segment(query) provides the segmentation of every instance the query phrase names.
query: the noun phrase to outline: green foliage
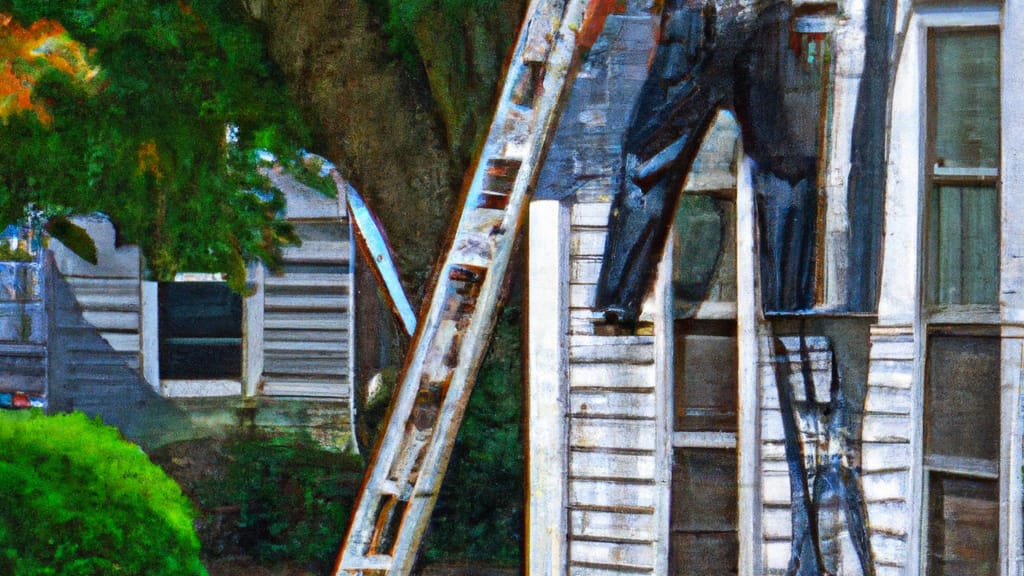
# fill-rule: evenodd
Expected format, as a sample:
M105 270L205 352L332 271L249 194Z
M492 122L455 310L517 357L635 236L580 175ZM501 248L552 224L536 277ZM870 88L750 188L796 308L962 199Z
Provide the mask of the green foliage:
M65 215L59 215L49 219L46 228L48 233L59 241L84 260L94 265L98 263L96 246L92 239L85 230L73 223Z
M207 574L198 558L199 542L192 525L192 508L177 485L136 446L125 441L117 430L78 413L46 417L39 412L21 413L1 411L0 424L0 506L0 573L16 576L159 575L175 576Z
M236 529L242 550L263 562L303 562L320 571L329 570L341 545L353 502L361 481L362 461L358 455L328 451L305 434L279 437L259 435L243 436L232 441L227 449L229 460L225 477L200 484L196 489L199 505L206 510L237 505L241 511Z
M34 260L31 254L19 248L12 250L6 242L0 242L0 262L30 262Z
M520 562L524 517L523 513L522 382L519 309L507 306L498 324L486 358L477 379L433 516L423 554L428 561L472 561L510 565Z
M290 164L287 168L288 173L301 183L315 190L328 197L337 197L337 187L333 179L328 175L322 175L325 167L324 161L318 157L309 155Z
M43 207L66 206L79 213L104 212L114 221L123 241L139 244L156 279L168 279L180 270L224 272L233 288L243 289L245 260L262 259L273 267L279 262L279 245L295 240L290 227L276 218L283 207L283 197L256 173L256 148L268 148L283 158L308 141L308 131L268 59L260 38L237 0L194 0L191 4L172 0L0 0L0 9L26 25L44 17L62 23L71 36L89 49L100 71L87 87L55 68L43 71L33 89L33 102L44 102L52 120L45 124L31 109L9 117L0 129L0 222L15 220L23 206L32 201ZM230 124L239 127L237 144L225 144L225 129Z

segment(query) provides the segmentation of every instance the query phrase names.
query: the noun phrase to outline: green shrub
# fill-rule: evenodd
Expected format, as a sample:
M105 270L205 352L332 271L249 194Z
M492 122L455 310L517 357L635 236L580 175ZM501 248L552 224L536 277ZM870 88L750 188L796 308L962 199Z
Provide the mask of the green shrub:
M0 262L30 262L34 260L31 254L20 248L12 249L10 247L6 242L0 242Z
M265 435L245 435L230 441L227 447L228 461L224 478L212 479L197 486L196 495L200 506L207 511L226 507L239 508L238 525L231 527L243 552L267 563L284 562L302 562L319 571L327 571L335 560L347 528L350 511L361 481L362 461L358 455L328 451L307 434L274 437Z
M0 411L0 503L0 573L14 576L161 575L175 576L207 574L199 559L199 542L192 525L192 507L177 485L136 446L123 439L117 430L78 413L47 417L36 411L30 413Z

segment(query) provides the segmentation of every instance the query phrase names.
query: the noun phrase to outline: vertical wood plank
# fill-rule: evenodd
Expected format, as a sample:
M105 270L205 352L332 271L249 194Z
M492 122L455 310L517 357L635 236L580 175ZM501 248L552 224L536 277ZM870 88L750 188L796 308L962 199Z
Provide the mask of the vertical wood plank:
M897 31L897 38L904 38L892 91L900 97L892 99L885 206L884 243L881 285L878 309L879 323L893 325L912 324L919 301L918 273L920 245L918 232L921 201L921 139L923 102L922 95L922 30L917 24L909 25L907 20L912 3L908 0L899 0L899 20L902 29Z
M1000 526L1000 554L1001 574L1007 576L1021 574L1023 565L1020 547L1022 543L1022 481L1020 472L1024 456L1021 443L1022 427L1021 416L1022 364L1024 360L1024 334L1019 327L1004 327L1001 354L1001 433L1000 460Z
M565 572L567 564L567 492L568 464L566 423L568 378L568 241L568 207L557 200L539 200L531 203L529 208L528 317L527 393L528 430L527 551L527 572L533 576L557 576Z
M1020 55L1024 49L1024 6L1019 2L1007 2L1003 4L1001 48L1001 138L1002 212L1000 300L1002 304L1001 316L1003 322L1021 322L1024 318L1024 294L1013 286L1024 282L1024 269L1020 250L1023 241L1021 207L1024 200L1024 83L1024 69L1021 65ZM1007 471L1002 478L1000 489L1000 501L1005 508L1000 515L1003 539L1000 543L1002 575L1024 574L1024 527L1021 473L1024 457L1020 440L1024 431L1021 412L1022 392L1021 374L1024 369L1024 329L1004 327L1004 337L1014 335L1018 339L1003 342L1002 439L1001 469Z
M158 282L142 281L140 287L140 296L141 300L139 324L140 328L141 364L143 376L156 392L160 392L159 349L158 320L159 309L158 304Z
M246 397L255 397L258 390L258 384L262 376L264 361L263 345L264 339L264 320L265 270L261 262L250 266L248 271L249 279L255 290L253 294L243 300L243 347L242 351L243 359L242 390Z
M738 513L737 524L739 543L739 576L756 576L763 573L761 547L759 449L758 344L757 335L758 320L757 307L757 261L755 243L754 191L751 176L751 161L740 154L736 200L737 218L736 250L738 389Z
M673 264L674 255L672 243L668 241L658 267L654 295L653 318L655 338L655 353L656 441L656 457L657 466L655 480L657 491L654 574L669 574L669 552L671 544L671 492L673 455L672 451L673 401L673 348L673 311L674 307L672 288Z
M1020 207L1024 205L1024 70L1020 56L1024 51L1024 7L1018 2L1006 2L1003 6L1000 62L1002 67L1000 82L1002 96L1001 105L1001 152L1000 171L1002 183L1000 191L1002 209L1001 220L1001 276L1000 299L1003 304L1003 322L1024 323L1024 221Z

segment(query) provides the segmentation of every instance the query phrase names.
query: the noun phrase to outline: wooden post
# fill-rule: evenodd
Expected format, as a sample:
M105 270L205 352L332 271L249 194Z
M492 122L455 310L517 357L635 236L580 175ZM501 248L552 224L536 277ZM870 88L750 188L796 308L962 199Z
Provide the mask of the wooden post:
M140 332L141 366L143 377L158 394L161 390L159 363L159 341L158 326L159 318L158 295L158 283L153 281L140 281L140 316L139 320Z
M1022 372L1024 368L1024 294L1021 289L1024 282L1024 227L1021 208L1024 197L1024 156L1021 152L1024 140L1024 71L1019 56L1024 48L1024 9L1019 2L1007 2L1003 4L1001 45L1001 162L1002 188L1000 282L1001 318L1003 325L1001 406L1002 410L1000 512L1001 554L1002 575L1016 575L1024 573L1024 514L1022 498L1022 477L1024 425L1021 412Z
M739 149L736 201L736 265L737 301L736 305L738 372L738 502L739 576L759 576L762 572L760 505L760 435L758 367L758 300L755 205L750 162Z
M528 417L526 553L528 574L532 576L558 576L567 570L567 507L568 457L567 450L568 310L569 263L568 246L568 207L556 199L531 202L529 216L528 309L527 408Z
M250 266L248 271L249 281L255 290L253 294L243 299L243 381L242 385L243 395L248 398L253 398L257 395L259 382L262 376L263 364L264 287L265 269L261 262Z

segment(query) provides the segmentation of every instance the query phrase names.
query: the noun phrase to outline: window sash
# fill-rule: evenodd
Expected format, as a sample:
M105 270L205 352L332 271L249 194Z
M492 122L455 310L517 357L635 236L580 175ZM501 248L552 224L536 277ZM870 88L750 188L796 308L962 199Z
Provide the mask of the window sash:
M928 142L929 166L933 175L939 175L942 169L957 171L986 169L998 171L1000 150L999 128L1001 120L999 97L1000 92L999 29L991 27L973 28L931 28L928 34L927 98L928 104ZM991 60L985 58L985 48L992 48Z
M999 574L999 507L1001 415L1001 340L996 328L989 326L931 326L928 330L924 403L923 505L925 574L941 576L947 575L986 576ZM967 541L964 537L979 534L984 535L979 542Z
M999 115L998 104L999 84L998 27L972 27L968 28L931 28L928 32L927 102L926 221L925 302L930 307L993 306L998 304L1000 226L999 213ZM993 61L974 55L969 48L995 40ZM991 63L995 89L991 91L992 78L978 76ZM956 61L940 61L940 52L944 55L961 56ZM988 116L987 109L995 107L995 119ZM963 82L953 73L967 76Z

